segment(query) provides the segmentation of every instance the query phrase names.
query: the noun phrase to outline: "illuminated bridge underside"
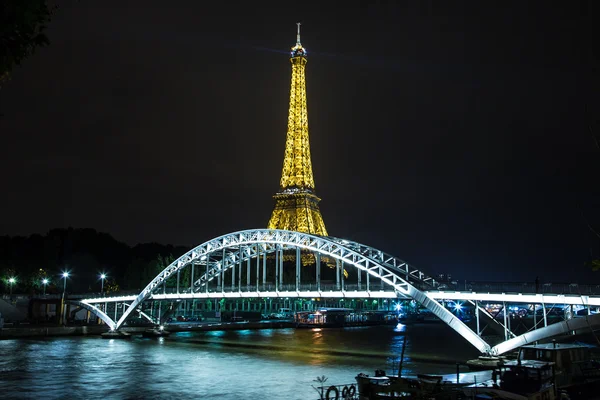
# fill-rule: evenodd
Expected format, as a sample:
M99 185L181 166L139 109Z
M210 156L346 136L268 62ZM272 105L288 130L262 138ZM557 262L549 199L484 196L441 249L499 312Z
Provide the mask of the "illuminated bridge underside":
M570 305L593 306L595 307L600 306L600 297L594 297L582 295L537 294L521 294L491 293L456 292L428 291L427 296L432 299L437 300L456 300L494 302L537 304L555 304Z
M401 260L374 248L358 243L332 237L324 237L297 232L263 229L255 229L227 234L204 243L187 252L164 269L136 296L107 297L81 300L86 308L96 313L112 329L119 329L132 312L139 311L142 303L148 301L186 299L257 298L384 298L413 299L429 310L467 340L482 353L501 354L513 348L546 337L576 329L582 322L569 322L561 328L556 324L509 340L493 348L437 300L461 300L559 304L600 305L600 299L585 296L529 295L455 292L451 293L436 291L437 283L432 278ZM341 279L341 288L332 290L322 289L319 281L310 285L300 283L301 266L299 260L305 253L311 253L316 260L328 259L347 271L353 270L364 279L362 289L348 290ZM266 287L264 279L267 260L282 260L284 252L288 253L296 252L296 271L295 290L290 288L294 284L282 285L276 278L274 286ZM165 293L163 285L167 279L182 272L189 267L194 278L189 286L176 293ZM251 265L256 271L255 281L250 284L250 280L233 288L225 290L225 271L232 275L243 267L250 271ZM101 305L107 303L125 304L125 310L116 322L100 310ZM318 278L321 262L314 265ZM218 278L223 283L219 286L214 283ZM263 283L259 281L261 270ZM281 266L283 272L283 260Z

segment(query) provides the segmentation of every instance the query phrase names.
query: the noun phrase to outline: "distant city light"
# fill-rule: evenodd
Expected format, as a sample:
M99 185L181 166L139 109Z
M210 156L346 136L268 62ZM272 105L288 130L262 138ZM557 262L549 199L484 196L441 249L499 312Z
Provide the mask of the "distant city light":
M395 305L395 309L398 311L402 309L402 305L398 303L398 304Z
M456 302L454 305L454 309L457 311L460 311L462 309L462 305L460 303Z

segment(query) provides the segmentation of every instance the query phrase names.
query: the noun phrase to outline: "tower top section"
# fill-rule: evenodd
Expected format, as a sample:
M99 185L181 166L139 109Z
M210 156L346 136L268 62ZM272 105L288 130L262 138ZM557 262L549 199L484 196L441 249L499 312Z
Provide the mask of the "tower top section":
M297 24L297 40L296 44L291 50L291 56L292 58L299 57L306 57L306 49L303 48L301 44L300 35L300 28L301 24L299 21Z

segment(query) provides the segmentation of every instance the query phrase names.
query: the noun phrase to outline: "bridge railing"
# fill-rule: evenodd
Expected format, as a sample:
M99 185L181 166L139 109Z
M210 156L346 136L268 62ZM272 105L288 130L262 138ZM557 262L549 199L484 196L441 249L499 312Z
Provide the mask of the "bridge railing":
M476 282L470 281L455 282L444 282L439 285L438 290L443 291L470 291L480 293L488 292L493 293L526 293L530 294L537 293L581 295L600 295L600 284L559 283L548 282L535 284L535 282Z
M556 283L541 283L536 286L535 282L454 282L442 282L437 290L444 291L465 291L481 293L517 293L530 294L537 293L546 294L591 295L600 295L600 284ZM296 292L295 284L276 285L272 283L253 285L242 284L241 289L237 284L232 290L231 284L225 284L223 288L216 285L209 288L210 293L221 292L225 293L246 292L276 292ZM101 293L97 292L83 293L67 293L67 298L71 300L90 298L136 295L140 292L133 289L114 293ZM178 292L176 287L162 287L153 293L158 294L183 294L190 293L190 287L180 287ZM359 285L355 283L343 285L344 292L350 293L366 291L366 283L364 282ZM320 292L334 292L341 291L341 286L329 283L321 283ZM306 283L299 286L299 292L315 292L319 290L319 286L315 283ZM13 299L17 297L51 299L60 299L62 294L32 295L31 296L13 295ZM374 298L381 288L378 284L371 283L369 288ZM383 287L389 293L389 288ZM202 293L203 289L196 292ZM6 294L3 298L9 298Z

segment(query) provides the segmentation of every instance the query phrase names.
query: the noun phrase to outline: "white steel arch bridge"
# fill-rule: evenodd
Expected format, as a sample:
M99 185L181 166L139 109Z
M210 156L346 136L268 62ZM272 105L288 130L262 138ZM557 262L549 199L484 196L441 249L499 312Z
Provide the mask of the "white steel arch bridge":
M254 229L230 233L210 240L192 249L174 261L156 276L138 295L128 296L89 298L73 302L97 315L113 330L118 330L133 312L153 320L141 310L141 305L147 301L198 299L317 298L361 298L415 300L467 340L481 352L488 354L501 354L528 343L564 333L600 324L600 315L590 315L547 326L544 308L544 328L517 336L511 332L507 323L501 324L505 332L505 341L495 346L488 344L480 335L479 314L489 314L479 303L485 301L537 304L569 304L590 307L600 307L600 296L485 293L440 291L438 283L431 277L401 260L384 252L362 244L333 237L323 237L298 232L263 229ZM476 333L444 306L444 300L462 300L474 303L478 324ZM166 284L169 280L176 284L174 292L168 291ZM113 303L114 317L107 314L107 306ZM335 276L335 281L322 279L324 273Z

